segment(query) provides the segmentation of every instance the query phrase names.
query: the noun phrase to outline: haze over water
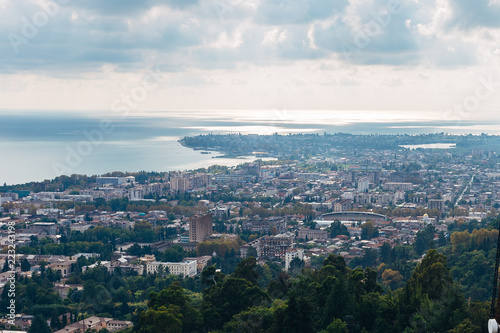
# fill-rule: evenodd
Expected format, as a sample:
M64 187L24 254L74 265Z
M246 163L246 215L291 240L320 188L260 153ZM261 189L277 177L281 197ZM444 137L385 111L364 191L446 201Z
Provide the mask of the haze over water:
M54 168L54 163L64 163L70 152L76 150L79 143L88 141L86 134L98 130L101 120L109 120L113 131L104 135L99 143L93 144L91 152L65 172L92 175L115 171L166 171L192 169L218 164L230 166L253 160L253 156L241 159L214 158L218 153L205 154L180 145L177 140L185 136L211 133L218 134L236 133L247 134L330 133L342 132L356 134L415 134L444 132L452 134L478 134L483 133L500 134L499 126L483 121L447 121L428 119L411 119L403 113L393 113L371 112L371 118L347 111L326 112L318 111L280 111L239 112L155 112L119 117L106 113L73 113L51 112L47 113L8 111L0 112L0 156L4 156L0 161L0 183L14 184L54 178L60 174Z

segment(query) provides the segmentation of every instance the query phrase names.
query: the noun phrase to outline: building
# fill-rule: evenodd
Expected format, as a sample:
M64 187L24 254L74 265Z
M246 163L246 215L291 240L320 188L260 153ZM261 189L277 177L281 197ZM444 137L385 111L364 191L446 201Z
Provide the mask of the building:
M139 260L142 262L155 262L156 260L156 259L155 255L146 254L144 257L140 257Z
M76 264L76 260L66 260L64 261L58 262L50 264L48 267L54 270L60 271L61 275L62 278L66 278L70 276L72 270L71 268L72 264Z
M352 200L348 199L344 199L334 204L334 211L337 212L341 212L350 210L352 207Z
M431 209L436 209L440 211L441 213L444 209L444 200L442 199L430 199L428 202L428 208Z
M173 191L184 192L188 191L189 187L189 179L186 177L172 177L174 178L170 178L170 189Z
M92 329L98 331L102 329L107 328L107 323L113 320L113 318L108 318L92 316L85 319L66 326L62 329L55 332L56 333L79 333L87 331Z
M358 180L357 188L358 192L368 192L369 188L369 181L368 177L363 177Z
M405 191L409 191L413 190L413 184L408 182L387 182L382 185L382 188L385 190L392 191L401 190Z
M108 321L106 325L109 332L113 332L115 331L124 329L133 326L133 323L129 321L117 320L110 320L112 321Z
M293 246L294 235L290 233L283 234L279 234L275 236L264 236L259 239L260 256L271 259L280 259L284 258L287 250L292 248Z
M42 235L56 235L57 231L57 227L55 223L45 222L35 222L37 223L33 223L30 231L37 234Z
M327 230L303 228L298 231L298 237L299 239L310 240L325 240L328 238L328 234Z
M240 247L240 254L241 258L246 258L248 254L248 249L251 247L257 250L257 258L261 257L260 256L260 239L256 239Z
M189 242L200 242L209 237L212 233L212 214L208 213L209 214L196 214L190 217L189 222Z
M249 219L242 222L242 230L246 231L264 233L269 233L272 227L274 227L278 233L282 233L286 231L287 224L285 219L277 217L272 217L270 218Z
M83 291L83 285L68 285L61 283L55 283L54 287L54 291L59 295L62 300L63 300L68 296L70 288L71 289L76 290Z
M203 270L208 264L212 258L211 256L199 256L201 257L184 258L185 261L190 260L195 260L196 262L197 270L200 274Z
M70 226L70 230L73 231L77 231L83 233L87 230L91 228L93 226L90 224L88 224L80 222L79 223L75 223L71 225Z
M96 179L96 183L100 185L112 185L116 186L121 185L125 183L134 183L135 181L135 177L133 176L129 176L127 177L97 177Z
M286 251L285 258L285 271L288 271L290 267L290 264L294 258L298 258L301 260L305 259L304 258L304 250L302 249L290 249Z
M158 268L161 266L168 268L170 274L185 276L193 277L197 274L197 260L187 260L183 262L148 262L146 268L147 266L147 274L154 274L158 272Z

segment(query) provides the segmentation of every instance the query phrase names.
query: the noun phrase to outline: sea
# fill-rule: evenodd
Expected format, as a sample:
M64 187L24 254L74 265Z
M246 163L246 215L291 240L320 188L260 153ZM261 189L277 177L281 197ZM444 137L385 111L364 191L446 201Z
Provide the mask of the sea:
M111 112L81 111L0 110L0 185L5 183L10 185L55 178L62 174L76 174L99 175L114 171L124 172L189 170L207 167L214 164L232 166L257 159L253 155L240 158L221 158L222 153L194 150L183 146L177 141L186 136L211 133L216 134L238 133L245 134L331 133L374 134L405 134L415 135L424 133L477 134L483 133L500 134L500 126L487 121L471 121L419 118L403 113L386 112L338 111L263 110L255 111L225 111L139 112L128 114L115 114Z

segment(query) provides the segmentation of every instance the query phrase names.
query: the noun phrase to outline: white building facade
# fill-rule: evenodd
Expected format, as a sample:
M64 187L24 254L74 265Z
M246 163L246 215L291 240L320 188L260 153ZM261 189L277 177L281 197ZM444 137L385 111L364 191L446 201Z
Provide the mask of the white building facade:
M197 264L196 260L188 260L184 262L148 262L146 266L147 268L147 274L154 274L158 272L159 266L167 267L170 274L178 275L187 276L191 277L197 275Z
M285 271L288 271L290 267L290 264L294 258L299 258L300 260L304 260L304 250L302 249L290 249L292 250L288 250L285 255Z

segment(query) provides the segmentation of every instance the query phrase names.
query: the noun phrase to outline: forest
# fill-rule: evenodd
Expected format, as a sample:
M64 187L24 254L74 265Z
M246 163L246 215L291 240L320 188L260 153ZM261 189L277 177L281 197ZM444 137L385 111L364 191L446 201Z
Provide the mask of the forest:
M53 283L60 278L57 273L43 267L40 275L18 279L16 297L19 309L51 320L51 328L55 330L72 321L80 320L90 315L105 316L134 321L134 332L152 333L169 332L424 332L485 332L489 313L489 300L497 230L475 229L454 232L447 246L428 250L421 261L405 260L404 256L413 257L411 246L388 248L380 253L372 267L349 267L342 256L330 255L311 267L305 267L301 260L294 260L289 271L285 273L277 263L269 262L259 266L253 256L242 260L236 256L215 257L198 278L184 278L164 272L145 276L124 275L120 271L110 272L102 265L81 273L80 267L88 263L85 258L80 258L75 268L76 274L68 280L68 284L83 284L83 290L70 290L67 298L62 301L53 289ZM178 250L178 258L183 258L182 248L174 248L167 254L171 256ZM61 314L70 313L69 319Z
M433 226L420 230L413 245L400 244L392 247L386 242L378 251L370 250L347 263L342 256L315 257L307 267L302 260L294 259L289 270L285 272L279 263L270 261L258 264L254 257L240 258L238 244L199 243L198 253L184 251L179 245L161 252L146 247L134 246L127 250L132 255L154 254L159 261L181 261L184 257L214 253L214 247L226 246L226 250L215 256L199 276L184 278L165 271L150 275L138 275L134 272L110 271L104 266L83 270L85 266L98 262L97 258L79 257L72 269L73 273L65 284L84 287L70 289L66 298L60 299L53 284L61 280L60 274L41 264L40 274L29 278L18 277L16 284L16 305L19 312L34 314L39 318L33 332L54 331L69 323L94 315L133 321L135 332L405 332L486 332L494 270L499 218L480 221L460 222L449 225L449 234L437 233ZM96 251L108 257L116 245L107 243L116 236L117 229L97 227L83 233L67 234L60 244L38 244L37 249L50 253L63 253L70 255L82 251ZM133 230L121 230L120 237L142 237L141 232L151 229L140 224ZM330 236L341 235L346 232L339 223L334 223L330 229ZM3 292L0 306L5 309L8 298ZM21 270L29 271L29 262L22 261ZM45 320L50 320L50 327L41 328Z

